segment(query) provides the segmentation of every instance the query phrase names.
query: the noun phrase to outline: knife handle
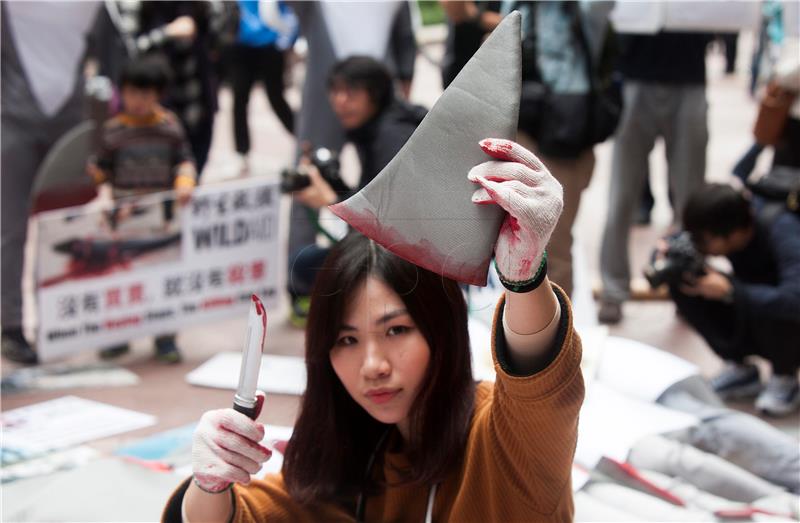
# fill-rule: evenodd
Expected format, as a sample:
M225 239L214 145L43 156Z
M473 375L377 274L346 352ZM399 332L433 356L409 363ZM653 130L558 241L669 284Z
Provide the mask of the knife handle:
M255 420L257 412L255 407L247 407L234 402L233 407L234 410L243 414L251 419Z

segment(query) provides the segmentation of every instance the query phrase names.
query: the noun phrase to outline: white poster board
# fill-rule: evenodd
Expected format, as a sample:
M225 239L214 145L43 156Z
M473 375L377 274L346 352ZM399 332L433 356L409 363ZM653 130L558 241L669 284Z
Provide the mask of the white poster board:
M700 421L697 417L656 404L643 401L624 395L600 382L595 382L587 390L585 399L580 414L577 446L574 461L588 469L593 469L602 456L609 457L622 462L626 461L630 449L644 436L667 433L695 425Z
M670 353L634 340L611 336L606 339L601 359L596 370L595 379L629 397L648 402L655 402L670 386L691 376L700 374L699 368L692 363Z
M203 323L247 313L252 293L258 294L268 308L276 303L278 296L278 226L280 193L276 184L259 178L197 187L190 203L182 209L175 205L171 215L164 203L168 193L150 195L127 201L122 216L84 206L42 213L37 221L38 230L36 279L39 316L37 343L40 360L49 361L81 351L101 348L144 336L175 332L192 324Z
M757 30L760 18L760 2L753 0L737 1L733 2L724 0L683 1L667 0L645 1L623 1L617 1L610 17L616 32L631 33L654 34L662 30L680 32L736 32L742 30Z
M3 435L2 447L4 455L10 452L17 452L24 455L35 455L54 450L62 449L125 432L153 425L157 422L154 416L74 396L66 396L60 398L18 408L3 413L0 417Z
M296 395L302 395L305 391L307 380L305 363L304 359L299 357L272 355L263 355L260 367L258 382L258 389L266 393L272 393ZM237 388L240 375L242 352L220 352L186 375L185 380L192 385L233 390Z

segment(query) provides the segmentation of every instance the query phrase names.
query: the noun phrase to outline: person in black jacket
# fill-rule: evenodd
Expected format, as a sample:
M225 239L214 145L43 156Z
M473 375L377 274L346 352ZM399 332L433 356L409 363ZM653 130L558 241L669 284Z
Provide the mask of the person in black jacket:
M426 108L407 103L396 96L393 79L387 68L380 62L367 56L352 56L335 64L329 74L327 83L330 104L345 131L347 140L355 146L361 166L361 174L356 188L351 188L344 185L331 186L313 165L306 166L312 184L294 195L295 199L309 208L319 209L345 199L367 185L391 160L407 141L427 113ZM327 254L327 249L312 244L301 247L290 255L289 287L293 302L293 322L301 325L305 304L304 296L309 295L318 267Z
M727 362L725 369L711 381L712 386L725 400L758 395L755 404L758 411L775 416L786 415L800 407L800 391L797 374L800 363L800 254L800 217L783 208L771 209L758 200L753 203L741 193L727 185L711 184L693 194L687 202L683 215L683 227L689 232L696 247L703 254L728 257L734 272L729 276L707 266L705 274L686 284L670 286L670 292L679 312L699 333L716 353ZM754 355L767 359L772 367L772 377L763 391L757 367L744 359Z

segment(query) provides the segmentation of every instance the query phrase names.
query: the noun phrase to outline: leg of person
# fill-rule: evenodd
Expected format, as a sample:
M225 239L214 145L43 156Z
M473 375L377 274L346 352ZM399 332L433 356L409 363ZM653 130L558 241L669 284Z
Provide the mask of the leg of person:
M155 338L155 358L161 361L172 364L179 363L182 359L181 354L176 344L176 334L172 333L170 334L162 335Z
M708 106L705 93L705 87L701 85L679 86L670 88L670 104L674 109L667 120L664 132L664 136L668 168L669 187L674 198L673 205L674 214L673 221L678 225L681 221L683 209L690 196L698 190L704 183L706 164L706 151L708 140L707 113Z
M771 321L760 318L753 318L751 325L754 340L758 354L768 360L772 366L772 375L766 387L756 400L755 406L762 413L774 416L785 416L800 408L800 383L798 383L798 370L800 366L800 350L798 350L798 332L800 332L800 322L794 322L775 320Z
M0 254L2 269L0 273L2 293L2 302L0 322L2 326L2 355L12 361L29 364L37 363L37 355L23 336L22 327L22 309L23 305L22 286L25 247L27 236L30 195L36 172L47 150L46 144L40 135L37 125L18 121L3 114L2 123L2 175L0 179L0 210L3 214L0 218Z
M330 249L314 244L310 244L299 250L292 258L289 265L289 273L288 282L291 299L290 322L299 329L305 327L310 301L311 292L318 273Z
M686 295L681 292L677 285L670 285L670 294L680 315L701 335L712 350L721 358L727 362L726 368L718 375L711 380L711 386L722 399L731 399L751 397L759 393L761 389L758 370L754 365L745 363L745 358L753 354L751 333L733 305Z
M285 84L284 80L285 76L285 53L273 45L259 50L261 58L260 60L261 68L261 77L264 83L268 99L272 108L284 127L290 134L294 134L294 113L284 97Z
M738 33L726 33L721 36L722 41L724 42L725 48L726 66L725 71L727 74L731 74L735 72L735 68L737 55L738 41Z
M303 285L296 279L296 275L293 274L297 258L312 246L316 246L317 230L313 211L300 203L293 198L290 213L287 269L289 273L287 277L287 289L291 302L291 307L289 319L291 323L299 327L304 326L305 316L308 308L307 297L298 293Z
M649 225L651 221L651 214L653 207L654 209L655 201L650 182L649 171L643 181L643 188L638 211L635 222L638 225Z
M252 60L255 55L253 48L241 45L237 45L232 48L230 70L230 75L233 93L233 116L235 147L237 152L241 155L248 155L250 148L250 138L248 124L248 116L247 112L251 90L256 76L259 65Z
M648 172L648 157L659 131L651 111L651 85L632 81L624 86L624 109L615 137L612 161L607 217L601 246L600 267L603 287L599 317L602 323L618 323L621 318L621 303L629 297L630 273L628 246L631 223L641 193L643 181Z
M520 145L534 151L548 168L553 176L560 182L563 188L563 210L558 222L552 234L547 248L548 256L548 276L550 280L562 287L568 296L571 296L573 288L572 245L573 241L572 229L578 210L583 190L589 185L595 162L595 157L592 149L585 149L576 159L564 159L547 157L539 154L535 142L525 133L519 130L517 138Z
M203 169L207 161L211 145L213 130L214 115L212 114L198 123L191 131L187 133L194 158L197 172L197 182L199 184Z
M758 158L765 147L757 143L753 143L744 155L740 158L732 169L732 173L743 182L746 182L752 172L755 168Z

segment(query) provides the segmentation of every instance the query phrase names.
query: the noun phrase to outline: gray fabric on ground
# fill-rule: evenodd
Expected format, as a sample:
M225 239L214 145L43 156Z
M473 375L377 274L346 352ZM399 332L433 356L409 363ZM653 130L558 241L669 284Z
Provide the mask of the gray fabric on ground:
M733 501L704 491L680 478L673 477L648 470L640 470L640 475L655 485L669 492L684 502L689 508L705 511L712 514L719 510L745 509L754 504ZM790 508L792 504L797 505L799 499L787 493L780 493L763 499L762 508L770 510L776 514L784 514L794 517L797 510ZM785 521L786 517L779 516L761 515L759 521Z
M703 85L671 85L632 81L626 81L624 88L624 108L614 142L607 219L603 236L600 261L604 301L621 302L629 298L630 270L628 243L630 230L635 212L638 208L645 178L649 172L648 158L657 138L661 136L665 140L669 183L676 223L680 221L680 216L689 195L702 185L705 173L708 135L706 114L708 106Z
M698 416L703 420L699 425L668 435L673 439L689 444L701 450L718 456L770 482L783 487L795 493L800 493L800 448L796 439L784 433L757 417L724 407L705 380L698 376L693 376L675 384L662 394L656 402L662 405Z
M628 456L628 462L636 468L649 470L670 476L680 478L704 491L729 500L750 503L760 498L781 492L781 488L768 482L745 470L719 457L697 449L690 445L658 435L644 437L634 445Z

